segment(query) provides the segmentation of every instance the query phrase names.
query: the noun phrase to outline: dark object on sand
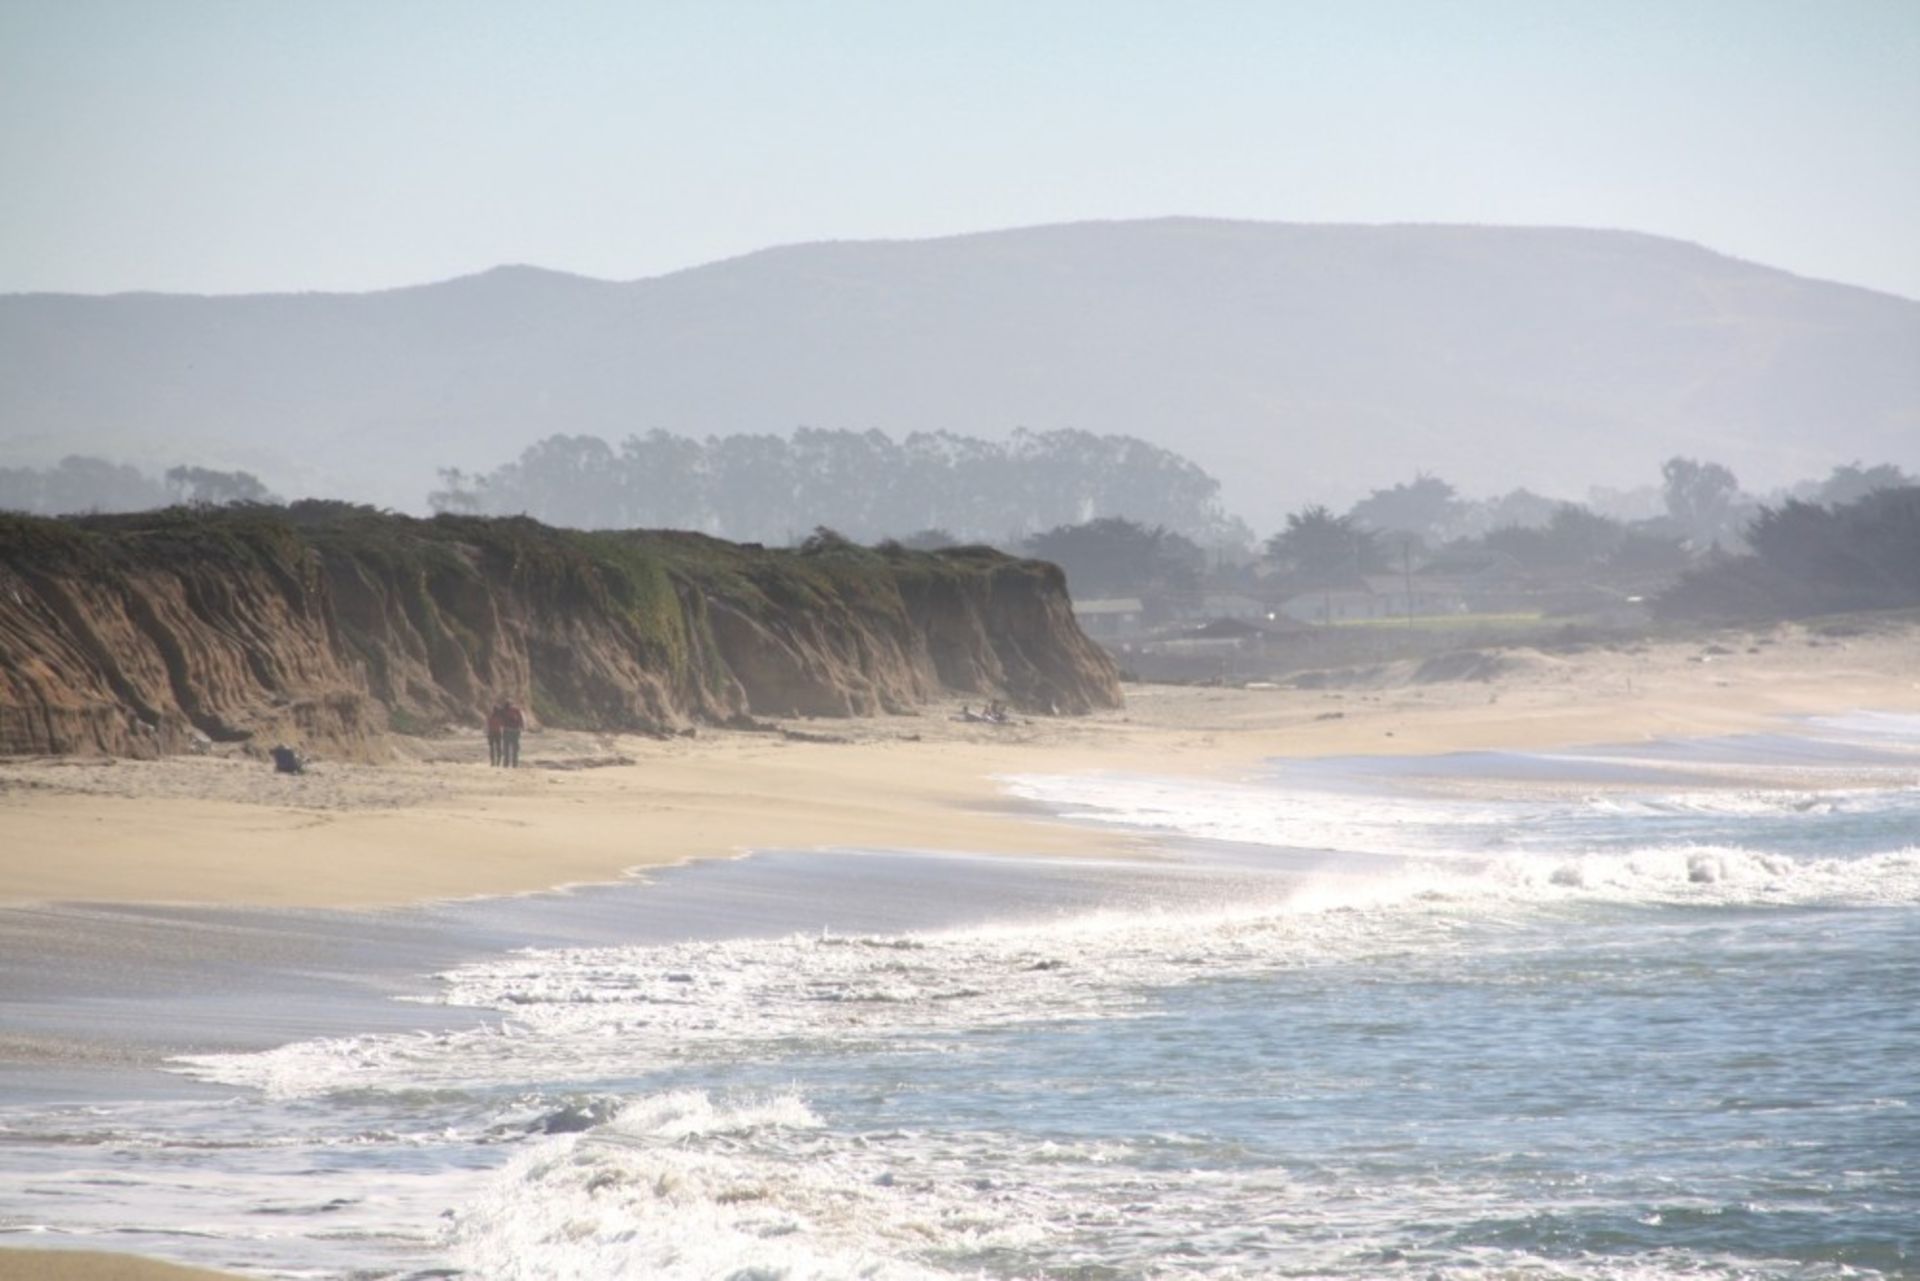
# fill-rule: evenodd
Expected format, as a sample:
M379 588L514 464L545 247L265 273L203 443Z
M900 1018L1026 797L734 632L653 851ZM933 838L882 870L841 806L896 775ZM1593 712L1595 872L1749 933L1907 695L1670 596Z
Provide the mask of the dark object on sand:
M485 729L488 746L490 766L502 766L503 758L506 701L502 699L497 701L490 711L485 723Z
M1009 725L1015 723L1005 704L995 699L986 704L980 712L973 711L969 705L963 704L959 713L951 719L969 723L980 723L1000 725Z
M299 774L303 772L304 763L301 757L291 748L284 745L277 745L270 750L275 772L286 774Z
M506 700L499 707L502 729L500 758L498 763L505 768L517 768L519 764L520 740L525 724L525 716L521 709L511 700Z

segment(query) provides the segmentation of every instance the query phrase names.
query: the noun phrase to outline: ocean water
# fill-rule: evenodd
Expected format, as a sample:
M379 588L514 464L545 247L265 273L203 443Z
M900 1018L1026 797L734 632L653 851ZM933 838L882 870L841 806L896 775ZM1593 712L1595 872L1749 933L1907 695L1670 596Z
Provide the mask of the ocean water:
M713 1278L1862 1278L1920 1276L1920 718L1868 714L1807 722L1779 735L1570 752L1280 764L1232 781L1106 776L1009 777L1008 793L1081 823L1162 837L1157 857L1061 862L843 851L700 864L571 900L453 908L473 937L540 941L471 954L378 996L383 1016L362 1030L169 1058L165 1085L63 1101L44 1084L0 1105L0 1244L89 1245L296 1277Z

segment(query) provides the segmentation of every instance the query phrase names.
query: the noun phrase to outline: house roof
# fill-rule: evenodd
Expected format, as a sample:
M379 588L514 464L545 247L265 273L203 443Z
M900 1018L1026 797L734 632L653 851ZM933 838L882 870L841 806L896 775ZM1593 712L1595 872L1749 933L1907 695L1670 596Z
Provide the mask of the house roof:
M1402 575L1374 575L1366 577L1364 581L1368 591L1376 595L1395 596L1405 595L1407 591L1407 581ZM1456 578L1426 577L1415 576L1412 583L1413 593L1417 595L1431 595L1461 590L1461 584Z
M1299 604L1314 606L1331 601L1347 603L1359 601L1371 602L1377 598L1375 593L1363 587L1343 587L1327 589L1319 589L1301 592L1287 598L1282 608Z
M1141 612L1144 606L1139 598L1099 598L1073 602L1073 612L1077 615L1115 615Z
M1217 618L1196 627L1185 633L1188 637L1234 639L1263 634L1264 629L1252 623L1237 619Z
M1430 559L1415 572L1415 577L1430 576L1473 577L1509 573L1518 570L1518 560L1510 554L1495 550L1441 552Z
M1231 611L1254 612L1264 612L1268 607L1258 599L1243 594L1224 593L1202 595L1202 611L1211 614L1219 614Z

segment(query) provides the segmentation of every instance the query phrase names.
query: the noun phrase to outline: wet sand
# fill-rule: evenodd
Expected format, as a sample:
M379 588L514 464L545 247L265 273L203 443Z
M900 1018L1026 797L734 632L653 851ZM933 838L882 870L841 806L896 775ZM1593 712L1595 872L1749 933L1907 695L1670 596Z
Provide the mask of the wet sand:
M0 1281L217 1281L228 1274L171 1264L130 1255L90 1251L0 1249Z

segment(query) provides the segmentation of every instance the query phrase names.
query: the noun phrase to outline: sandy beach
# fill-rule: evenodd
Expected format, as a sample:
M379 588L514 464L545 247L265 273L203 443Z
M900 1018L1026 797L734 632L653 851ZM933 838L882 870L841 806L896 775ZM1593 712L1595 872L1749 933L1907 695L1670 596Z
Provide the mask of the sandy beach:
M958 719L959 703L883 720L782 722L764 732L710 731L668 741L551 731L528 736L520 771L490 770L477 732L404 742L401 759L377 767L319 760L301 777L278 776L255 760L214 756L142 761L62 758L0 761L0 901L7 905L101 903L290 908L355 908L533 892L562 885L615 881L631 870L758 849L865 847L1065 856L1115 853L1115 837L1058 823L1006 801L998 777L1094 770L1166 774L1231 773L1265 758L1429 753L1619 743L1764 730L1791 716L1857 710L1920 711L1920 638L1911 631L1837 638L1783 627L1766 633L1568 653L1508 651L1456 681L1416 683L1409 666L1323 676L1312 689L1130 686L1125 710L1077 719L1026 718L1002 727ZM113 1254L0 1249L0 1281L17 1277L150 1281L218 1275Z
M1057 854L1113 850L1113 841L1010 807L995 780L1000 775L1098 770L1182 774L1233 770L1264 758L1426 753L1627 742L1759 730L1783 717L1860 709L1920 710L1920 638L1910 631L1833 639L1790 627L1762 633L1561 654L1506 650L1476 678L1416 684L1406 668L1329 674L1322 689L1129 686L1125 710L1076 719L1027 718L1002 727L958 720L958 703L880 720L783 722L766 732L714 731L668 740L547 732L528 735L520 771L490 770L477 732L403 742L403 759L382 766L320 761L296 778L241 757L175 757L157 761L57 758L0 761L0 903L202 903L234 906L357 907L523 892L620 878L626 871L762 848L873 847Z

